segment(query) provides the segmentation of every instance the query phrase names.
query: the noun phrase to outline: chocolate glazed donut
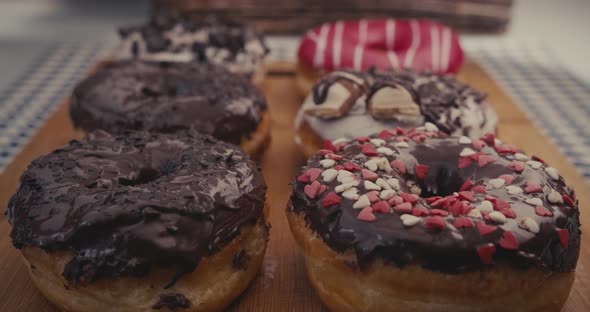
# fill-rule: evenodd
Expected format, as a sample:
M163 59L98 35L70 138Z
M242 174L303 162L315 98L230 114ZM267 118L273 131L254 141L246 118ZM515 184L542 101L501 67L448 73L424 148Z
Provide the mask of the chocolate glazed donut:
M538 158L526 156L511 145L502 143L489 133L480 139L461 137L448 137L433 126L418 129L389 131L336 145L313 156L293 183L293 191L287 213L293 233L306 256L308 275L325 304L334 311L450 311L496 311L507 309L518 311L558 311L567 298L572 285L580 246L579 211L573 190L567 186L557 170Z
M154 63L138 61L118 61L105 64L95 73L78 84L73 92L70 109L70 114L75 127L87 131L101 129L111 133L119 133L129 130L145 130L169 133L190 128L224 141L239 145L250 155L260 152L269 138L269 119L266 102L262 94L244 78L233 74L220 66L209 64L183 63Z
M92 133L84 141L73 141L68 145L32 162L21 178L18 190L9 202L8 217L13 229L10 235L15 246L20 249L28 265L32 279L43 294L60 308L69 311L134 311L155 308L185 308L189 311L220 310L245 289L258 270L264 253L268 232L264 217L266 185L255 164L237 147L191 131L172 135L140 132L129 132L122 136L113 136L101 131Z

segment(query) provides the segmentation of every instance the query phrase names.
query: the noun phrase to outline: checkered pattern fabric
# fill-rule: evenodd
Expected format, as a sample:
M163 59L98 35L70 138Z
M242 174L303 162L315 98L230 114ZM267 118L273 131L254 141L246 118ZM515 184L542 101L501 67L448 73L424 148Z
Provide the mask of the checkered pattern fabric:
M590 97L590 86L584 83L566 70L548 52L547 47L529 46L517 46L491 42L492 43L466 47L469 57L483 66L515 100L541 130L554 141L561 151L579 170L586 179L590 180L590 128L587 124L590 119L590 105L585 104ZM85 75L91 66L112 50L99 44L55 44L46 51L27 71L0 95L0 172L21 149L67 95L75 83ZM269 42L272 60L290 61L295 59L297 40L289 37L273 37Z

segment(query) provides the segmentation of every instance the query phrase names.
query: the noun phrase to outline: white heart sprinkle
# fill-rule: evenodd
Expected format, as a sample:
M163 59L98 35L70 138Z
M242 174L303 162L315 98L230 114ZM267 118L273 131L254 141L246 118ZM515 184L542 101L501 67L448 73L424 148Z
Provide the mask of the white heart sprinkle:
M494 222L499 223L506 223L507 221L507 220L506 216L501 213L497 211L493 211L488 214L488 215Z
M533 206L542 206L543 204L542 200L541 199L536 197L532 197L525 200L526 203Z
M479 209L473 209L469 211L466 216L469 217L473 218L482 219L482 215Z
M358 189L354 187L351 187L351 188L345 191L341 194L344 198L346 198L350 200L357 200L359 197L358 193Z
M519 187L514 185L510 185L506 187L506 188L509 194L514 195L523 193L523 192L522 188Z
M465 136L461 136L459 139L459 143L462 144L471 144L472 142L472 141L469 137Z
M496 178L497 179L492 179L488 181L488 183L491 187L496 189L501 187L504 186L505 182L505 180L504 179Z
M426 131L431 132L438 132L439 130L437 126L430 122L426 122L424 126Z
M353 208L355 209L359 209L364 208L370 206L370 201L366 195L361 195L358 200L353 204Z
M388 173L392 171L394 171L393 170L387 158L380 158L378 162L377 163L378 169L382 170Z
M457 232L451 232L450 231L451 237L452 235L455 240L462 240L464 239L463 235Z
M338 172L337 181L342 183L343 182L342 180L346 178L349 178L353 176L353 173L350 172L346 170L339 170Z
M527 161L531 159L526 155L521 153L515 153L514 156L516 160L522 161L524 161L522 162Z
M420 195L421 193L421 188L415 185L411 186L410 192L413 194Z
M413 215L409 214L405 214L399 217L401 219L404 226L408 226L409 227L413 226L417 224L421 221L421 219Z
M496 138L494 140L495 145L501 145L502 143L502 141Z
M492 212L493 210L493 206L491 202L487 200L484 200L478 205L474 208L481 212Z
M335 165L335 161L331 159L324 159L320 161L320 165L325 168L330 168L334 166Z
M385 200L386 200L396 195L397 192L394 190L390 190L384 190L380 192L380 199Z
M542 163L537 161L531 160L526 162L531 168L535 169L539 169L542 165Z
M336 145L348 142L348 139L344 138L340 138L335 140L331 143L334 145Z
M334 188L336 189L334 189L336 193L341 193L353 187L354 186L353 183L346 183L339 185Z
M381 187L372 182L368 180L365 180L364 182L364 186L367 191L374 190L380 191L381 189Z
M384 147L379 147L377 150L377 151L379 154L383 154L389 156L393 155L395 153L390 148Z
M379 147L385 145L386 142L384 140L380 139L371 139L370 142L377 147Z
M547 167L546 169L545 167L545 172L554 180L559 180L560 178L560 174L558 170L552 167Z
M547 196L548 201L551 203L556 204L560 204L564 202L562 195L558 192L554 190L552 190Z
M410 145L406 142L402 141L401 142L397 142L393 145L396 147L401 148L408 148L409 146Z
M321 174L324 181L325 182L330 182L334 180L337 176L338 175L338 171L334 169L328 169L324 171Z
M371 171L377 171L378 167L378 163L380 162L380 159L371 159L364 163L364 166L370 170Z
M400 183L398 179L394 178L391 178L387 180L387 182L391 187L392 189L396 190L400 190Z
M476 152L470 148L465 148L460 152L460 156L462 157L466 157L476 154Z
M518 225L522 228L532 233L536 233L535 234L539 232L539 226L537 222L533 219L529 217L528 217L521 220Z
M375 183L377 185L383 189L386 190L391 190L392 188L384 179L380 178L378 178Z

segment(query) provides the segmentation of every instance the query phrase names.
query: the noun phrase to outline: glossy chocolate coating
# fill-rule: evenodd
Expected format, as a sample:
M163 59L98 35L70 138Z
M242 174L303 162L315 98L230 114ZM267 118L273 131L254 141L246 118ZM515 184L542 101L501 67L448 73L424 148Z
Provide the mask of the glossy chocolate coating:
M79 84L74 90L71 103L70 114L75 127L88 131L102 129L112 133L118 133L128 130L146 130L164 132L172 132L192 127L202 133L212 135L218 139L236 144L256 130L263 112L267 109L264 97L248 80L231 73L219 66L209 64L163 63L154 63L138 61L118 61L107 64Z
M424 216L415 226L403 226L400 213L393 211L389 213L373 212L377 219L373 222L362 221L356 218L361 210L352 208L355 201L341 197L339 204L324 208L321 201L341 183L334 180L326 184L320 175L317 181L327 186L325 191L313 199L305 193L305 187L311 183L294 179L290 207L291 211L304 214L310 228L320 236L335 251L355 250L360 266L364 266L377 257L402 267L408 264L418 264L425 268L448 273L456 273L475 270L486 267L478 255L477 249L490 243L495 246L494 263L506 263L522 268L537 266L560 272L573 271L576 265L580 245L579 212L575 200L572 207L565 203L558 204L550 203L547 198L551 189L575 199L574 193L561 178L552 180L544 170L547 164L536 170L527 164L521 174L507 168L514 158L513 152L501 155L490 145L480 151L493 157L494 162L480 167L476 161L462 170L458 166L460 155L464 148L473 148L468 144L459 144L458 138L426 138L424 143L408 142L408 147L395 147L396 135L384 145L394 151L392 156L378 155L387 158L389 162L398 159L403 160L407 167L407 172L403 175L395 168L389 173L377 171L380 177L391 177L399 179L401 186L400 192L410 193L410 185L415 184L422 190L417 205L423 205L431 214L433 207L424 198L436 195L447 196L459 191L465 181L472 180L474 184L488 186L490 180L504 174L515 175L512 185L524 188L527 182L537 183L543 188L541 193L509 194L505 188L492 189L488 187L487 194L508 202L517 216L502 224L492 221L467 217L474 223L481 221L498 228L489 235L481 235L477 228L455 228L452 224L459 215L450 214L444 217L446 225L441 229L426 228ZM351 162L362 168L365 162L371 158L361 152L363 143L354 141L335 152L344 157L335 164ZM517 250L508 250L498 244L505 231L511 231L519 243ZM547 209L552 212L553 216L540 216L536 214L535 207L523 201L532 197L539 197ZM324 159L325 150L308 160L301 172L314 168L324 169L319 162ZM517 225L526 216L538 222L540 230L535 234ZM428 171L424 179L417 178L414 169L417 164L428 165ZM560 243L558 229L567 229L569 234L565 249ZM353 171L359 182L359 195L366 194L361 171ZM473 207L484 199L484 194L475 193L475 199L469 204Z
M64 268L63 276L70 282L89 282L99 278L124 275L143 276L154 266L169 267L177 273L175 279L194 270L201 258L215 253L238 234L242 225L262 222L266 188L263 178L253 162L237 147L191 131L181 134L161 134L131 131L123 136L112 136L101 130L90 134L86 140L75 141L32 162L21 178L18 189L9 202L8 217L13 229L10 235L16 247L33 246L49 250L70 250L76 254Z

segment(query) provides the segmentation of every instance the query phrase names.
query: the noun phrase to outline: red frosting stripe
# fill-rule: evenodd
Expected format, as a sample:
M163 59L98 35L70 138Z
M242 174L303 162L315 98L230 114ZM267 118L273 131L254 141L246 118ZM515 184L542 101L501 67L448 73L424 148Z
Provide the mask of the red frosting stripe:
M458 37L450 28L437 23L426 20L363 19L352 21L340 21L324 24L308 31L300 43L298 54L298 58L301 63L317 69L332 70L342 68L365 70L374 66L381 68L412 68L419 71L429 70L435 73L454 73L458 72L463 62L463 54Z

